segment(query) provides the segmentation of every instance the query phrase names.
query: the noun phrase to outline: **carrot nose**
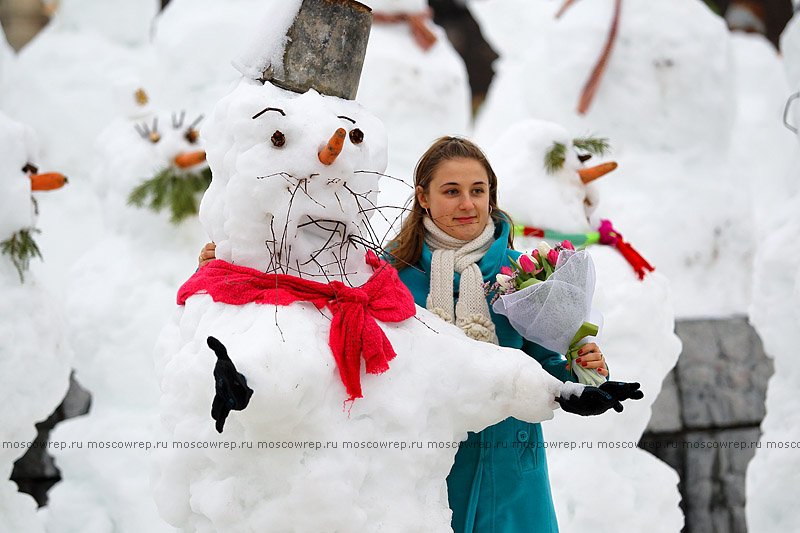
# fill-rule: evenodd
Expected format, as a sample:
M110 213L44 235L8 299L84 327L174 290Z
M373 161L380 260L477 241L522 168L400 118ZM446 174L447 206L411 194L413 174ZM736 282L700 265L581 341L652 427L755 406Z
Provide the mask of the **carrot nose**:
M31 190L37 191L58 189L68 182L67 178L63 174L57 173L43 173L41 174L32 174L29 176L31 181Z
M344 142L346 136L346 132L344 128L338 128L333 135L323 150L319 152L318 157L321 162L326 165L331 165L336 159L341 152Z
M608 162L595 166L578 170L578 173L583 183L587 184L616 169L618 165L616 162Z
M187 168L196 165L205 161L206 159L206 153L203 151L197 151L195 152L185 152L181 153L175 157L174 161L177 166L181 168Z

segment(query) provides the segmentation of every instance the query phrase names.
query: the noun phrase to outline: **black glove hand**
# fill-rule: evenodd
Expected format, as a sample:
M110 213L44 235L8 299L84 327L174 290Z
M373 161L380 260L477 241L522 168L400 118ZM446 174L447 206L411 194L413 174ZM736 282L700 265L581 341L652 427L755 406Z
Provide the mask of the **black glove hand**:
M644 394L639 388L640 384L637 382L628 382L608 381L600 385L599 389L611 395L620 402L629 399L637 400L643 398Z
M238 372L228 355L225 346L214 337L210 336L207 339L208 346L215 352L218 360L213 371L216 393L212 403L211 415L216 422L216 429L220 434L223 430L224 422L231 410L242 410L246 408L254 391L248 387L245 376Z
M639 383L614 382L606 382L599 387L585 386L579 396L571 393L567 398L560 397L555 399L565 411L583 416L599 415L611 408L618 412L624 410L621 401L628 399L641 399L644 395L639 389Z

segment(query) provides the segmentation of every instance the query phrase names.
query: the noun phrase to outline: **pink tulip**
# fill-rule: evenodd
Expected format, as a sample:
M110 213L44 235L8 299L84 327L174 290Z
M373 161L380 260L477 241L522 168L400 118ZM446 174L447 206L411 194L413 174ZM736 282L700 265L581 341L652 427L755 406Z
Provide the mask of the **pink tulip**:
M551 249L547 254L547 258L550 263L554 266L556 266L558 259L558 253L555 249Z
M504 266L502 267L501 268L501 274L508 276L511 276L513 273L512 269L509 267Z
M536 270L536 266L531 258L524 254L519 256L518 262L520 266L525 273L531 273Z
M564 249L575 250L575 249L572 243L568 240L564 240L561 244L561 245Z

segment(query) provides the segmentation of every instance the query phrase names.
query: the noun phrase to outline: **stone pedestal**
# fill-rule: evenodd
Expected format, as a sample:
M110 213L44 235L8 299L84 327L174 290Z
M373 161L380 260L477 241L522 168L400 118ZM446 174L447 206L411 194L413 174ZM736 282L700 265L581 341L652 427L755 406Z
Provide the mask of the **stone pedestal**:
M653 406L653 415L642 441L643 447L676 469L681 478L682 507L686 517L685 533L738 533L746 531L744 510L746 468L756 449L760 435L759 425L765 414L764 402L768 380L773 371L772 360L765 355L760 339L745 318L689 320L676 322L676 332L683 342L683 350L675 369L665 379L662 391Z

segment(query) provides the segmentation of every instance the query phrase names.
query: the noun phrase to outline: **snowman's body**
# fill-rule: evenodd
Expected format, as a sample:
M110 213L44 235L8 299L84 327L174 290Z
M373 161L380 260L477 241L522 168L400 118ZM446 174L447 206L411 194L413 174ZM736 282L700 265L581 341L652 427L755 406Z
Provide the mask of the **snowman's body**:
M682 346L674 331L674 313L670 304L670 288L667 279L657 271L647 274L642 281L617 250L610 246L595 245L588 247L598 276L592 306L603 315L601 335L597 341L606 357L613 380L639 380L646 395L644 400L630 406L612 422L607 415L579 421L559 414L545 426L546 440L556 442L638 442L650 417L650 407L657 396L664 378L677 361ZM515 224L545 229L566 234L584 234L596 230L600 223L593 214L603 206L593 181L585 186L577 172L583 167L569 132L559 124L530 118L513 125L486 151L498 176L498 202L511 216ZM673 470L653 456L640 450L615 448L609 449L552 449L547 451L554 499L560 526L566 530L585 531L595 527L596 515L584 508L583 493L575 493L569 478L577 464L592 464L593 477L585 482L598 499L610 498L599 505L607 510L602 515L617 530L642 530L655 513L662 518L662 531L676 531L684 520L679 508L678 477ZM544 168L545 153L551 150L555 142L565 146L563 165L552 173ZM614 485L648 497L619 498L619 494L602 491L601 485L589 487L595 482L612 480ZM514 245L519 250L534 250L541 238L517 236ZM615 179L614 172L596 182ZM597 157L585 163L592 166Z
M450 531L445 481L460 441L472 432L511 416L534 422L552 417L553 399L561 384L521 351L476 342L417 307L417 316L398 323L379 323L397 354L384 374L360 376L364 396L346 404L347 395L328 342L332 313L299 301L287 306L251 303L237 306L214 302L209 294L190 296L163 332L155 359L163 393L161 407L168 440L181 448L157 451L154 486L161 514L175 526L198 531ZM217 257L233 264L325 282L326 278L361 286L373 273L365 264L361 238L369 242L369 217L377 188L377 174L385 167L386 143L382 124L356 103L308 92L301 96L245 79L233 93L221 101L204 130L214 180L201 205L201 219L217 245ZM205 346L208 335L220 340L254 392L247 409L230 413L221 436L216 433L210 413L214 390L215 355ZM321 164L317 154L338 127L348 133L341 154L328 166ZM364 137L355 144L350 133L357 128ZM271 143L279 131L285 141L280 147ZM235 445L235 449L218 448L224 441Z
M8 255L2 254L0 258L0 314L3 318L0 328L0 373L4 394L0 415L3 422L0 433L3 444L0 455L0 531L42 531L36 515L36 503L29 495L17 493L17 486L8 480L14 461L23 455L36 435L35 424L47 418L59 404L68 387L71 353L65 341L63 317L52 296L44 290L30 271L23 272L24 282ZM2 148L0 159L0 241L6 241L22 230L34 231L36 218L28 173L22 170L28 163L37 162L33 131L0 113L0 144Z
M55 440L103 443L102 448L57 450L53 451L63 480L49 494L47 524L62 531L84 532L87 522L100 529L116 526L132 531L157 531L172 530L159 517L149 488L148 459L158 424L158 385L153 373L152 352L160 326L169 318L168 306L174 299L174 286L195 269L195 257L205 238L196 215L174 224L168 208L158 212L128 205L128 198L135 187L168 167L178 176L199 172L205 163L185 169L175 168L175 156L199 150L199 141L188 131L198 114L186 113L151 112L134 119L121 119L108 126L98 139L92 180L104 221L102 237L78 259L69 274L67 293L71 344L76 352L75 377L92 395L91 411L87 415L61 422L52 433ZM133 443L132 447L111 447L111 443ZM126 490L119 490L120 479L125 479ZM151 137L154 121L159 135ZM114 327L97 327L111 323ZM92 468L99 463L104 468Z

